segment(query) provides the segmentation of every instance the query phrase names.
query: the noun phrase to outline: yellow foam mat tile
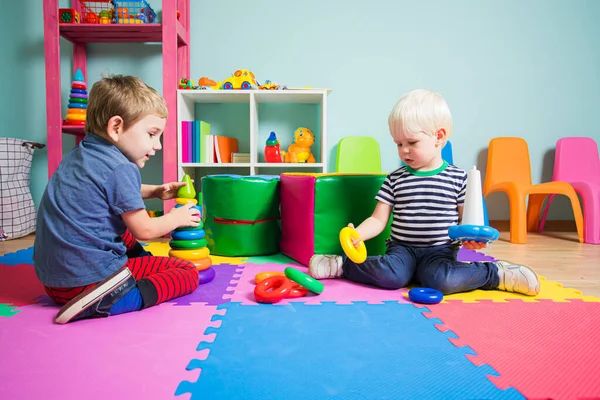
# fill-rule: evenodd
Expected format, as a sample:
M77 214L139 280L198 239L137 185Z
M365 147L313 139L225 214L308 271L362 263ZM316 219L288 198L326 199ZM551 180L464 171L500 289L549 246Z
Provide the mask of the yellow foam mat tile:
M600 298L592 296L584 296L581 291L571 288L566 288L560 283L553 281L549 281L544 277L540 277L541 286L540 293L536 296L530 296L509 292L497 290L477 290L469 292L449 295L445 295L443 302L452 301L461 301L465 303L476 303L481 300L506 303L511 299L518 299L527 302L536 302L540 300L551 300L555 302L568 302L572 299L578 299L587 302L600 302Z
M151 253L155 256L168 256L170 248L168 242L145 242L146 246L143 248L147 251ZM210 255L213 265L223 264L227 264L236 265L244 264L248 259L247 257L224 257L220 256Z

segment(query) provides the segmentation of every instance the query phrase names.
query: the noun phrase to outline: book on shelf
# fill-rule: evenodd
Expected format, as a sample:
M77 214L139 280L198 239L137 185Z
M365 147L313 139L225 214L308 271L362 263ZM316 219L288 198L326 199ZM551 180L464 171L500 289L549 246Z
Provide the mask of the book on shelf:
M233 163L232 154L239 151L237 139L221 135L215 135L210 133L210 124L203 121L182 121L181 150L182 148L181 163L205 163L209 164L216 163Z
M250 163L250 154L248 153L243 153L233 152L231 155L232 159L232 163Z

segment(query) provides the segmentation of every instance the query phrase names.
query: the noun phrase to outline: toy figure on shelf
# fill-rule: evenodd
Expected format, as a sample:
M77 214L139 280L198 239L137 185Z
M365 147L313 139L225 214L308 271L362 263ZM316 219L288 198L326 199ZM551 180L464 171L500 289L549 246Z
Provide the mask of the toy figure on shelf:
M266 142L266 145L264 151L264 158L267 163L282 163L282 157L280 149L280 145L279 141L276 136L275 132L271 132L269 137Z
M316 163L315 156L311 153L310 148L314 143L314 136L311 130L305 127L298 127L294 133L294 142L288 148L287 152L282 152L284 156L284 161L287 163Z
M222 90L233 90L240 89L244 90L257 89L259 85L256 79L254 74L249 70L243 69L239 69L241 70L236 70L232 76L222 81Z

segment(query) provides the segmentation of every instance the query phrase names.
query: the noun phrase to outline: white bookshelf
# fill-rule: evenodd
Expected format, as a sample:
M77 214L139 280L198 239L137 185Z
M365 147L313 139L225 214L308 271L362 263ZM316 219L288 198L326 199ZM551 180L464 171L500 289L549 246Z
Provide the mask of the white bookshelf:
M202 176L220 173L229 173L243 175L266 175L278 174L285 171L302 172L327 172L327 97L331 90L327 89L307 89L305 90L281 90L277 91L263 90L178 90L177 97L177 167L179 181L186 173L196 180L197 187ZM201 105L225 105L236 104L244 108L247 104L249 118L244 116L247 132L242 134L250 137L238 138L238 142L244 142L248 148L240 146L239 152L250 153L250 163L182 163L182 121L197 120L206 120L202 113L197 111ZM285 104L290 107L306 105L314 105L315 112L310 119L312 123L304 124L315 134L315 144L311 148L317 163L267 163L261 159L264 149L266 138L271 128L268 123L261 123L260 109L266 104ZM276 132L281 144L281 149L286 151L292 140L293 131L290 125L290 129L283 132ZM230 136L224 132L214 131L211 123L211 134ZM281 123L285 125L286 116L282 115ZM240 118L238 115L231 118Z

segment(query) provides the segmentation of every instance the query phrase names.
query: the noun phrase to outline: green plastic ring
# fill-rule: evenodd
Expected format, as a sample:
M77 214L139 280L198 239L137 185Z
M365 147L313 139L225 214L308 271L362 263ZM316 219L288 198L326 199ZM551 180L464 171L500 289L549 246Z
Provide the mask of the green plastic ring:
M195 230L199 230L203 229L204 225L202 221L200 221L198 227L180 227L175 230L186 231Z
M197 249L208 246L207 245L207 240L205 239L200 239L196 240L172 240L169 242L169 246L173 249Z
M318 281L306 274L296 269L291 267L287 267L284 271L286 277L309 290L317 294L323 293L324 288L324 284Z

